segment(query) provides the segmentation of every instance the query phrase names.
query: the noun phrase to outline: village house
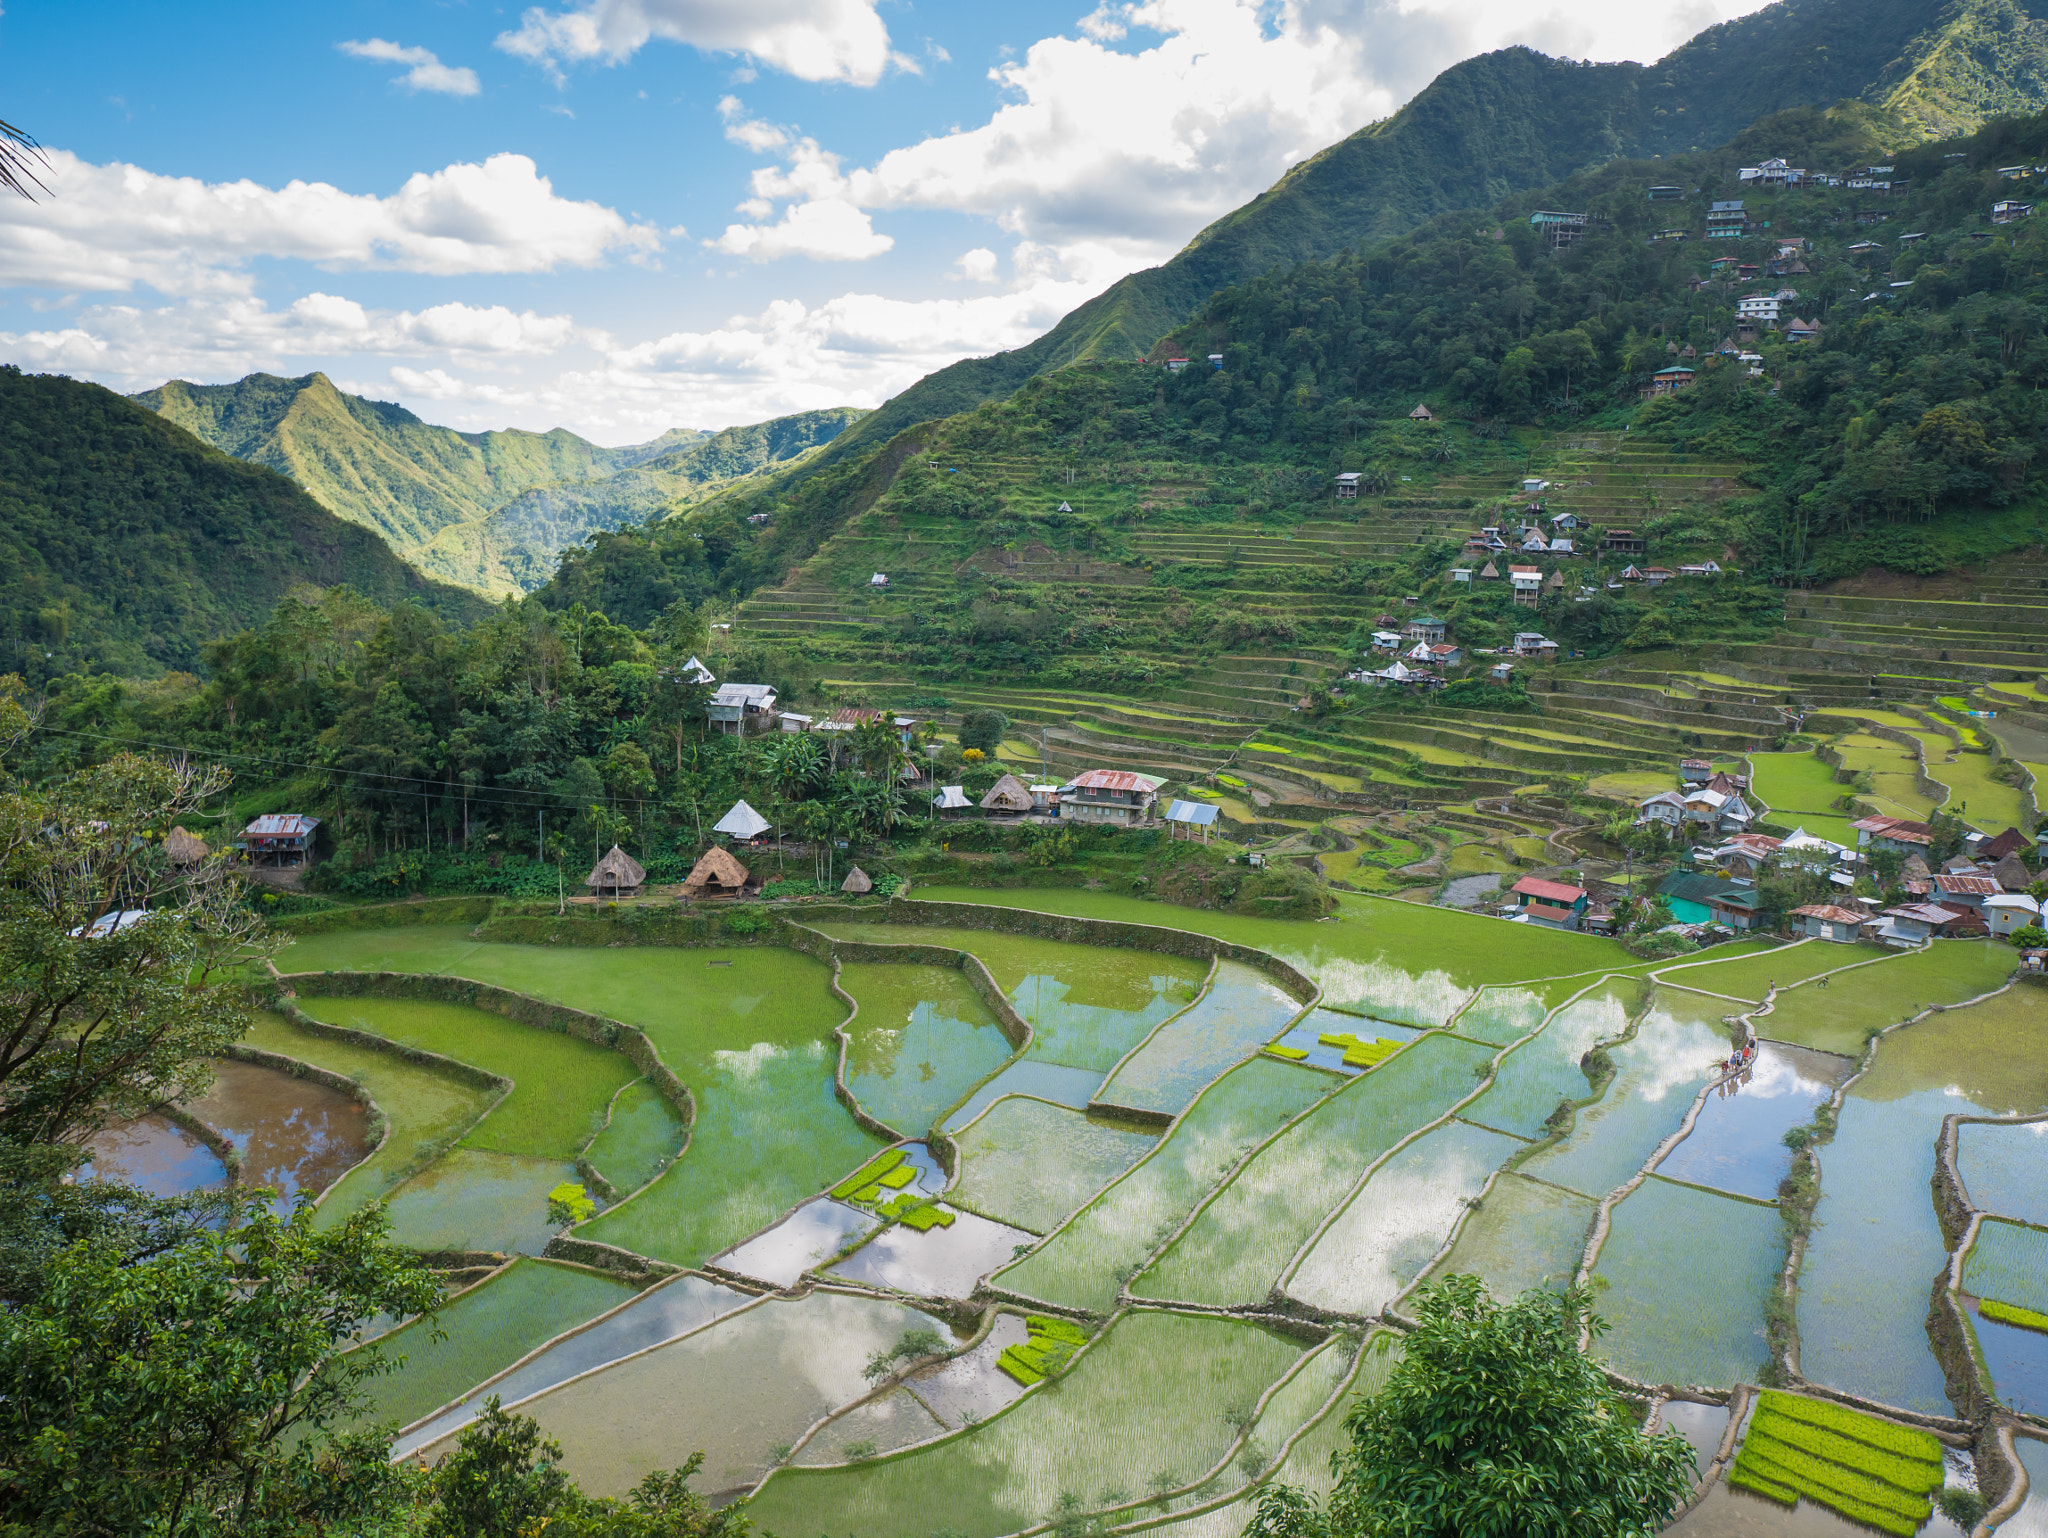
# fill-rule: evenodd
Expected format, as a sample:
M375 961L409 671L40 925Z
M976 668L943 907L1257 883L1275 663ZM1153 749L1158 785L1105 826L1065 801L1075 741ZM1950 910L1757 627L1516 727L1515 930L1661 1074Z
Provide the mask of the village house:
M1786 325L1785 334L1788 341L1799 342L1807 342L1817 340L1820 333L1820 327L1813 321L1795 318Z
M1746 932L1759 927L1758 915L1759 899L1755 890L1731 887L1708 897L1706 901L1712 921L1737 932Z
M1737 310L1738 317L1768 325L1778 321L1782 301L1775 294L1747 296L1738 301Z
M1744 186L1775 187L1797 186L1806 176L1805 168L1791 168L1783 158L1765 159L1759 166L1742 167L1738 169L1738 182Z
M1518 541L1519 554L1543 554L1548 552L1549 542L1539 529L1530 528L1522 531Z
M2042 906L2024 892L2003 892L1985 899L1981 910L1992 935L2001 937L2008 936L2020 929L2039 924Z
M980 808L985 812L1011 816L1019 816L1031 813L1036 809L1034 799L1028 787L1014 774L1004 773L980 800Z
M1758 879L1780 847L1780 839L1757 833L1739 833L1730 838L1713 856L1715 866L1731 877L1752 880Z
M2013 200L2002 200L1993 205L1990 212L1991 222L1996 225L2006 225L2031 216L2033 209L2033 205Z
M719 686L706 703L706 713L709 723L722 734L743 736L754 731L766 730L774 724L777 693L773 686L762 684L727 683Z
M1509 575L1513 590L1513 601L1517 606L1536 607L1539 603L1543 575L1540 567L1525 565L1510 565Z
M1676 573L1671 569L1655 565L1642 569L1642 580L1650 586L1655 587L1675 578Z
M1371 637L1371 651L1391 655L1400 648L1404 637L1398 632L1383 630L1375 630Z
M973 803L961 785L944 785L932 796L931 803L935 811L950 815L965 812L973 808Z
M1418 403L1408 414L1409 420L1425 421L1434 421L1434 416L1426 405Z
M261 814L245 827L238 845L255 866L286 868L310 864L315 832L321 819L295 813Z
M1520 911L1530 922L1552 928L1577 930L1589 902L1589 895L1584 889L1564 883L1531 876L1520 879L1511 890Z
M1431 616L1424 616L1407 622L1403 631L1404 638L1433 643L1445 641L1448 631L1447 622Z
M1575 533L1582 525L1582 521L1576 514L1565 512L1550 518L1550 524L1553 535L1559 533Z
M1711 559L1702 562L1683 564L1677 569L1677 574L1681 577L1711 576L1721 574L1722 568Z
M1335 476L1335 497L1340 500L1355 499L1359 493L1359 487L1364 475L1360 472L1346 472Z
M1856 832L1858 849L1885 850L1911 853L1931 847L1933 840L1931 829L1925 823L1875 814L1851 823L1851 829Z
M1453 643L1439 642L1429 647L1431 661L1438 667L1456 666L1464 659L1462 649Z
M637 896L646 879L645 868L625 853L619 845L615 844L594 866L585 883L600 901Z
M1855 943L1858 939L1866 917L1859 911L1832 904L1810 904L1791 910L1787 917L1799 921L1799 932L1807 937L1838 943Z
M1705 784L1713 778L1714 772L1711 762L1703 759L1692 758L1679 761L1679 778L1682 785L1689 786Z
M1885 909L1876 923L1877 937L1890 944L1917 944L1927 939L1952 934L1967 916L1957 911L1935 903L1918 903ZM1974 920L1973 926L1982 929L1982 920Z
M1742 200L1719 200L1712 202L1706 221L1706 238L1739 238L1747 232L1748 221Z
M1473 578L1474 573L1472 568L1452 568L1449 572L1450 578L1454 584L1470 584Z
M1060 815L1076 821L1110 822L1134 826L1149 820L1162 779L1123 770L1093 770L1082 773L1060 788Z
M713 847L700 858L683 884L682 895L690 899L728 899L756 895L763 883L723 847Z
M870 588L876 590L887 590L890 586L890 580L887 574L880 572L874 572L869 581Z
M1662 791L1645 798L1637 803L1638 809L1637 824L1656 822L1675 830L1685 821L1687 808L1685 797L1674 791Z
M1672 393L1687 387L1693 382L1695 372L1691 367L1678 366L1660 370L1651 376L1650 382L1638 393L1645 399Z
M1549 542L1548 553L1554 558L1560 559L1575 557L1577 553L1574 541L1568 537L1553 537Z
M1514 671L1512 664L1505 662L1493 664L1488 671L1489 681L1494 684L1504 686L1508 684Z
M1497 580L1501 575L1496 565L1490 559L1478 573L1479 580Z
M1621 555L1640 556L1646 552L1646 540L1633 529L1616 528L1607 530L1603 535L1601 543L1603 550Z
M1514 635L1511 650L1515 655L1526 658L1535 658L1542 661L1554 661L1558 652L1558 644L1539 633L1531 632L1519 632Z
M1966 908L1974 912L1981 912L1986 900L2001 894L2001 884L1989 874L1940 874L1932 877L1935 899L1945 906Z

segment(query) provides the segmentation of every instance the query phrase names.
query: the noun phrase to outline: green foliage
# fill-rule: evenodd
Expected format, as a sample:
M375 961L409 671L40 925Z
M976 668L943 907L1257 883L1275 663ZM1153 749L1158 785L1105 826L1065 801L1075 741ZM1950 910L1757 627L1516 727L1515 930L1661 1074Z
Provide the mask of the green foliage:
M0 1381L7 1384L9 1413L0 1423L0 1461L12 1475L0 1488L0 1530L23 1534L287 1534L373 1512L397 1497L403 1476L382 1461L387 1443L373 1433L340 1433L361 1404L363 1381L391 1368L375 1350L337 1361L337 1348L378 1315L430 1311L442 1296L438 1281L386 1243L381 1208L316 1233L309 1201L284 1220L262 1211L235 1228L196 1233L172 1250L135 1265L102 1248L81 1244L56 1258L38 1298L0 1317Z
M943 1354L947 1349L944 1339L934 1330L922 1328L907 1331L891 1347L872 1353L863 1368L863 1378L872 1383L878 1382L897 1369L898 1364L915 1362L921 1359Z
M87 662L137 676L194 667L207 641L260 621L285 594L303 585L348 585L381 603L423 602L452 619L471 620L486 611L476 596L429 581L403 563L374 533L349 526L279 474L229 458L153 413L101 387L58 376L32 376L10 366L0 370L0 586L10 597L0 615L0 643L36 682Z
M961 750L975 749L989 755L994 754L1010 724L1007 716L999 710L985 709L970 712L962 717L958 733L958 740Z
M1577 1346L1581 1327L1604 1331L1583 1289L1560 1294L1533 1291L1508 1304L1492 1303L1477 1277L1454 1276L1420 1289L1410 1307L1419 1322L1380 1393L1353 1410L1345 1425L1351 1443L1336 1456L1336 1486L1323 1504L1285 1485L1264 1488L1248 1534L1258 1538L1376 1538L1395 1535L1523 1535L1527 1538L1614 1538L1655 1533L1696 1477L1691 1449L1675 1431L1648 1437L1637 1429L1634 1414Z

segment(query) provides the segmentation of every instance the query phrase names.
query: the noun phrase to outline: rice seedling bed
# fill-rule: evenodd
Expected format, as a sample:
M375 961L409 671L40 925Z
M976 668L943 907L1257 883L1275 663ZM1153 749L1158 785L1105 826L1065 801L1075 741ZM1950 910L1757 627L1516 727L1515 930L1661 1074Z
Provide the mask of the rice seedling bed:
M1377 1158L1473 1092L1490 1059L1490 1049L1434 1033L1417 1040L1377 1068L1349 1082L1250 1159L1151 1268L1132 1282L1133 1294L1198 1303L1231 1304L1263 1300L1299 1248Z
M1553 1013L1537 1034L1513 1048L1497 1067L1495 1082L1463 1115L1469 1120L1524 1138L1541 1138L1561 1104L1586 1098L1593 1089L1580 1062L1594 1046L1626 1034L1628 1012L1639 992L1631 983L1610 985Z
M1977 1239L1964 1263L1963 1288L1988 1304L1993 1301L2038 1315L2048 1311L2048 1231L2005 1221L1988 1220L1979 1225ZM2029 1321L2008 1319L2009 1323L2025 1323Z
M1349 1046L1336 1044L1339 1038L1363 1039L1369 1043L1383 1042L1398 1045L1420 1034L1415 1028L1364 1020L1345 1012L1318 1007L1303 1017L1264 1051L1290 1061L1351 1075L1364 1070L1370 1063L1346 1061ZM1375 1062L1387 1054L1379 1053L1373 1058Z
M351 1077L361 1083L388 1117L385 1141L359 1166L345 1176L322 1203L318 1222L332 1223L364 1203L387 1195L412 1165L429 1152L444 1148L496 1098L493 1092L468 1085L438 1070L408 1062L393 1054L304 1031L274 1012L258 1011L244 1040L248 1045L284 1055Z
M1467 1207L1498 1168L1523 1146L1518 1140L1455 1119L1423 1135L1383 1163L1317 1239L1282 1288L1288 1295L1316 1307L1358 1316L1376 1316L1430 1263Z
M934 1445L842 1470L780 1469L744 1509L764 1531L917 1532L941 1512L948 1528L969 1538L990 1538L1034 1524L1055 1511L1069 1491L1089 1510L1139 1499L1156 1478L1190 1482L1221 1458L1237 1436L1231 1416L1245 1412L1302 1355L1295 1345L1252 1324L1140 1310L1123 1316L1057 1383L1037 1389L989 1421Z
M992 1279L1000 1287L1059 1306L1105 1312L1113 1305L1120 1283L1143 1263L1244 1153L1335 1087L1332 1081L1268 1059L1254 1058L1231 1071L1201 1094L1154 1150L1034 1251Z
M2043 1162L2048 1159L2048 1122L2004 1126L1966 1123L1958 1128L1958 1168L1973 1203L1987 1212L2029 1223L2048 1224L2048 1182L2042 1179Z
M1458 1274L1478 1274L1491 1294L1504 1302L1535 1286L1559 1291L1572 1282L1579 1266L1596 1205L1590 1198L1511 1172L1503 1172L1471 1212L1449 1254L1429 1273L1432 1279Z
M1596 1262L1599 1312L1614 1328L1593 1347L1618 1371L1642 1381L1726 1388L1753 1380L1770 1356L1764 1322L1764 1301L1785 1259L1785 1235L1776 1208L1701 1191L1652 1176L1619 1204Z
M1885 1532L1911 1536L1931 1514L1930 1495L1944 1484L1942 1445L1928 1433L1888 1423L1841 1406L1767 1390L1751 1418L1730 1481L1786 1504L1806 1499Z
M1155 1025L1196 998L1206 974L1206 966L1197 960L1133 950L1068 943L978 929L936 926L831 922L814 926L835 937L872 943L940 945L967 951L979 957L1034 1031L1034 1057L1105 1074Z
M431 1420L415 1427L393 1445L394 1456L408 1456L416 1449L443 1438L475 1418L486 1398L496 1395L507 1407L581 1374L686 1334L752 1301L752 1296L695 1275L683 1275L643 1292L623 1308L615 1298L610 1316L555 1343L494 1382L485 1383L490 1374L469 1381L470 1392Z
M772 1299L732 1313L702 1331L545 1392L522 1406L563 1449L565 1469L591 1494L622 1495L650 1471L674 1467L700 1448L707 1456L693 1487L710 1496L734 1494L767 1473L779 1448L794 1444L815 1421L868 1392L862 1369L870 1355L891 1349L910 1330L930 1330L951 1337L943 1320L905 1305L819 1290L797 1300ZM430 1463L451 1445L446 1439L423 1450Z
M451 1299L440 1308L436 1325L419 1318L385 1335L357 1353L374 1352L387 1361L405 1360L396 1372L367 1380L368 1406L360 1422L408 1424L457 1399L475 1385L501 1371L557 1335L615 1307L633 1297L632 1287L618 1280L540 1260L521 1258L493 1277ZM447 1338L433 1339L436 1327Z
M687 1133L674 1107L644 1078L627 1085L611 1103L609 1122L588 1147L586 1157L622 1196L637 1190L665 1169L682 1147Z
M1755 1020L1760 1036L1858 1057L1871 1034L1931 1006L1954 1004L2000 987L2016 966L2016 953L2002 941L1982 940L1937 940L1923 950L1903 953L1830 979L1825 988L1810 984L1779 997L1770 1013Z
M1814 1381L1916 1411L1949 1414L1944 1375L1928 1347L1924 1325L1929 1284L1946 1262L1946 1248L1927 1190L1941 1121L1949 1113L2007 1115L2048 1109L2048 1003L2036 990L2016 989L1980 1004L1931 1017L1885 1037L1870 1068L1848 1088L1833 1141L1824 1152L1821 1197L1802 1270L1798 1303L1802 1370Z
M860 1005L848 1031L845 1073L848 1090L869 1114L911 1136L920 1135L974 1084L1000 1067L1013 1050L995 1017L958 968L886 963L856 963L842 966L839 983Z
M1713 1076L1731 1049L1711 1000L1692 1001L1665 990L1639 1023L1634 1038L1608 1051L1617 1072L1598 1101L1577 1111L1570 1133L1560 1143L1541 1150L1520 1166L1527 1173L1598 1198L1634 1176L1662 1140L1677 1129L1699 1088Z
M1242 963L1218 962L1214 979L1202 998L1180 1015L1166 1022L1106 1079L1097 1095L1104 1104L1177 1114L1202 1087L1280 1031L1302 1006L1264 974Z
M1061 1372L1073 1356L1091 1338L1088 1331L1064 1318L1028 1314L1025 1318L1027 1333L1025 1340L1008 1346L998 1357L997 1368L1023 1387L1029 1387Z
M1033 1099L1011 1098L997 1103L971 1125L954 1135L960 1158L959 1177L948 1197L955 1205L1044 1235L1120 1176L1159 1141L1156 1133Z
M447 1056L515 1081L513 1090L463 1142L464 1147L536 1158L571 1161L601 1127L612 1097L638 1074L623 1055L569 1036L518 1023L470 1006L407 999L311 997L300 997L299 1008L313 1018Z
M1617 942L1588 935L1506 924L1492 918L1366 896L1340 895L1337 922L1256 918L1196 909L1072 887L1004 891L962 887L919 888L918 896L935 901L956 901L1151 924L1215 936L1264 949L1315 978L1325 990L1326 1002L1356 1007L1382 1018L1410 1024L1441 1025L1478 986L1605 969L1628 971L1639 965Z

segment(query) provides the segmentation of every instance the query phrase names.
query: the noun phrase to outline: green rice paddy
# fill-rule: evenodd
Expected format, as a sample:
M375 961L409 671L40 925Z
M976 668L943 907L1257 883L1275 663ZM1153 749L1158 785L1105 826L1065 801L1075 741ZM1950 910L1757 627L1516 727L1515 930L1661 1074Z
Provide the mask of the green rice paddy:
M2034 1224L2048 1224L2048 1182L2042 1179L2044 1159L2048 1159L2048 1121L2002 1125L1965 1123L1958 1128L1958 1168L1973 1204L1989 1213Z
M1833 768L1809 753L1757 753L1749 754L1752 792L1768 807L1763 819L1781 826L1787 831L1800 826L1809 834L1852 848L1857 843L1848 817L1832 807L1836 799L1848 793L1850 787L1835 780Z
M847 1088L868 1113L913 1138L927 1132L937 1117L1010 1056L1013 1048L987 1005L958 968L923 965L858 963L842 966L839 984L860 1006L847 1031L850 1038L845 1067Z
M1479 1275L1492 1295L1504 1302L1535 1286L1559 1290L1571 1283L1579 1267L1596 1205L1591 1198L1511 1172L1501 1174L1468 1216L1449 1254L1429 1273L1433 1279L1461 1273Z
M1064 1307L1108 1312L1124 1279L1133 1274L1243 1155L1335 1086L1334 1080L1265 1058L1254 1058L1232 1070L1195 1100L1157 1147L1031 1254L991 1278L1000 1287Z
M779 1470L748 1504L747 1514L765 1531L918 1532L940 1514L947 1528L968 1538L994 1538L1058 1513L1063 1496L1075 1496L1083 1510L1112 1507L1141 1499L1155 1480L1194 1481L1223 1459L1237 1436L1231 1412L1248 1410L1301 1356L1299 1345L1253 1324L1143 1310L1126 1314L1056 1382L1033 1392L993 1419L928 1447L850 1468Z
M2005 1221L1987 1221L1979 1225L1977 1239L1965 1261L1963 1273L1964 1290L1979 1298L2001 1302L2039 1314L2048 1313L2048 1231Z
M334 1186L321 1204L321 1222L332 1222L366 1202L385 1196L422 1157L447 1146L497 1098L492 1091L472 1087L442 1071L410 1063L394 1054L302 1030L274 1012L256 1012L245 1043L351 1077L364 1086L388 1117L388 1131L379 1148Z
M367 1348L389 1361L405 1358L397 1372L368 1380L369 1407L361 1420L405 1426L458 1399L549 1340L631 1299L636 1291L625 1282L576 1267L523 1258L443 1305L434 1321L420 1319L386 1335Z
M663 1170L683 1146L687 1133L674 1107L644 1078L627 1085L612 1102L609 1122L588 1148L586 1157L622 1196L639 1189Z
M1097 1093L1101 1103L1130 1109L1177 1114L1203 1086L1281 1031L1303 1007L1265 974L1239 962L1219 962L1209 988L1195 1004L1161 1025L1119 1065Z
M1628 1031L1628 1011L1638 992L1632 985L1610 985L1555 1012L1536 1035L1518 1045L1500 1062L1493 1085L1463 1114L1471 1121L1528 1139L1546 1135L1546 1124L1564 1102L1585 1099L1593 1090L1580 1061L1600 1042L1617 1040Z
M1825 987L1812 983L1780 996L1770 1013L1755 1021L1760 1036L1859 1057L1870 1034L1934 1005L1952 1005L2000 988L2017 964L2017 953L2003 941L1983 940L1938 940L1922 950L1903 953L1830 979Z
M1761 1004L1771 984L1783 991L1812 977L1895 956L1896 952L1873 946L1840 944L1821 940L1808 940L1761 953L1659 970L1661 982Z
M1490 1060L1491 1049L1440 1034L1422 1037L1369 1072L1359 1075L1261 1150L1233 1177L1151 1269L1132 1282L1134 1295L1196 1303L1233 1304L1262 1301L1315 1229L1345 1198L1375 1160L1474 1092Z
M569 1036L518 1023L474 1007L409 999L300 997L299 1009L314 1019L367 1032L460 1061L514 1081L514 1089L462 1143L467 1148L560 1161L572 1160L602 1127L611 1098L638 1074L624 1055Z
M1596 1259L1595 1274L1599 1313L1614 1327L1594 1348L1618 1371L1641 1381L1726 1389L1738 1382L1755 1382L1769 1357L1763 1306L1785 1260L1785 1232L1776 1207L1715 1194L1652 1176L1615 1207L1609 1232Z
M1825 1152L1821 1198L1801 1274L1798 1304L1802 1369L1809 1379L1909 1409L1948 1414L1944 1375L1928 1347L1924 1326L1929 1286L1946 1262L1946 1248L1928 1193L1936 1138L1946 1114L2016 1115L2048 1109L2048 997L2034 989L2016 989L1980 1004L1936 1015L1884 1038L1871 1069L1849 1086L1834 1139Z
M954 1138L961 1158L958 1182L948 1192L949 1203L1044 1235L1130 1168L1158 1142L1158 1134L1035 1099L1014 1097L1000 1101Z

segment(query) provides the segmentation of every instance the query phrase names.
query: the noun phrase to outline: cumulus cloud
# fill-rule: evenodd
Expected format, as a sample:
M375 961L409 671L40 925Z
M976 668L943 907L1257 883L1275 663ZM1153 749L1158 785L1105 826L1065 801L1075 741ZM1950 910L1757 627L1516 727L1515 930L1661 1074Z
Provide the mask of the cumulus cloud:
M740 54L807 81L843 81L863 86L874 85L890 65L907 63L891 51L886 27L875 12L875 0L592 0L580 9L557 11L535 6L524 13L519 29L501 34L495 46L558 73L563 64L593 61L619 63L657 36L713 53Z
M384 269L444 276L544 272L564 266L593 266L615 253L644 260L661 248L661 233L596 203L562 199L526 155L506 154L413 175L390 197L347 193L327 183L295 181L274 190L246 180L226 184L160 175L126 164L95 165L58 150L50 155L50 199L0 202L0 283L83 291L126 291L143 284L168 294L248 292L248 264L259 258L297 258L331 270Z
M958 272L948 275L979 283L992 283L998 280L998 258L995 252L987 247L978 247L964 253L956 259L955 266Z
M763 261L798 254L818 260L864 260L892 249L894 239L875 231L868 215L850 198L847 178L840 172L840 157L823 150L813 138L798 138L788 129L748 117L739 99L729 96L718 103L728 140L760 153L780 152L786 163L757 169L749 179L753 195L736 206L752 223L729 225L721 236L703 243L726 254ZM785 204L780 220L771 223L777 203Z
M479 94L481 87L477 74L470 68L444 65L435 54L423 47L408 47L380 38L371 38L366 41L348 40L337 45L339 50L354 58L408 66L408 71L393 82L415 92L423 91L465 97Z

